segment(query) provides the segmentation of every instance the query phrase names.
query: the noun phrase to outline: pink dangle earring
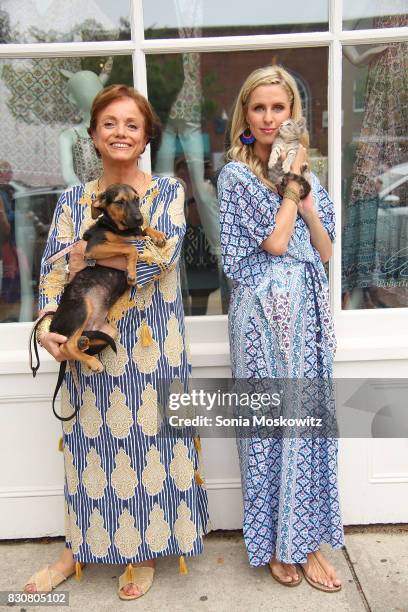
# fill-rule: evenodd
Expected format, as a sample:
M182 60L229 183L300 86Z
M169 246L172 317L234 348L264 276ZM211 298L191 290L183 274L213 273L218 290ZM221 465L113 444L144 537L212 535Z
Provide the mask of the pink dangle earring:
M247 145L253 144L256 140L249 128L248 126L240 136L240 141L241 139L242 144Z

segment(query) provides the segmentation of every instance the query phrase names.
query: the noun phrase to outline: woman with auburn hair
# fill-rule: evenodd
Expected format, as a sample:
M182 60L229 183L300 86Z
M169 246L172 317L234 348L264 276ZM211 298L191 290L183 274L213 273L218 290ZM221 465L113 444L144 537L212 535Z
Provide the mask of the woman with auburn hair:
M335 235L334 207L326 191L313 174L310 194L306 195L301 174L306 160L307 134L298 149L282 196L268 177L267 166L273 143L282 122L290 118L297 120L303 115L296 81L286 70L278 66L257 69L247 77L239 92L231 124L229 160L220 173L218 184L223 262L225 273L233 282L229 314L229 329L233 377L238 379L260 379L260 386L266 381L296 379L285 387L297 393L306 381L314 393L316 380L331 381L335 340L328 295L328 284L323 264L329 260ZM302 581L297 564L301 565L305 578L313 587L329 592L341 589L341 581L319 549L323 541L341 549L344 543L337 488L337 441L333 433L323 438L290 431L287 437L269 437L258 428L249 434L241 429L237 433L244 500L244 536L250 564L254 566L269 565L273 577L283 585L296 586ZM299 406L303 414L313 416L316 396L301 396L300 404L282 403L285 410ZM330 396L325 396L322 410L327 422L333 419L334 404Z
M183 187L175 178L149 176L138 167L139 158L154 135L156 117L148 101L132 87L113 85L99 92L93 101L89 132L103 165L103 173L97 180L65 190L58 201L42 262L40 284L40 311L50 313L40 324L37 335L40 343L57 361L62 361L61 345L68 339L48 330L66 282L66 254L52 263L47 263L48 257L75 242L69 261L69 280L86 265L84 257L85 242L80 239L92 223L91 206L96 197L112 184L125 183L136 189L145 223L166 234L166 246L151 250L152 263L137 262L137 286L129 289L108 312L108 324L116 329L117 355L108 347L100 354L105 370L96 375L77 362L78 385L70 372L66 374L62 389L61 410L64 417L73 413L73 407L79 408L78 416L63 423L63 446L65 470L65 507L66 545L59 560L34 574L25 585L25 592L50 591L87 563L126 564L128 569L120 576L118 594L121 599L137 599L152 586L156 557L179 555L181 573L187 571L184 557L202 553L202 537L207 525L207 499L198 470L199 441L190 429L171 428L161 413L173 385L184 387L190 373L184 338L184 322L178 264L185 228ZM126 271L126 258L119 256L96 263Z

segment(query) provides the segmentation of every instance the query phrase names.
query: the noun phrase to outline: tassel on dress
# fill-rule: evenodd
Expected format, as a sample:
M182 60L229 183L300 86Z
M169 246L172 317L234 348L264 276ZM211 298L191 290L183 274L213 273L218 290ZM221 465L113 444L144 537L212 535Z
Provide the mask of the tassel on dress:
M198 470L195 470L194 474L195 480L198 486L202 486L204 484L204 480L199 473Z
M129 563L126 570L126 577L127 583L133 583L135 582L134 575L134 569L132 564L130 563Z
M197 451L201 451L202 447L201 446L201 441L199 436L198 435L194 437L194 444L195 448Z
M152 343L152 337L149 326L147 324L145 320L142 322L141 331L141 339L142 345L143 347L147 347L151 345Z
M81 565L79 561L76 561L75 567L75 571L76 579L79 580L81 579L82 575L82 569Z
M60 437L58 444L58 451L62 452L64 447L63 441L63 437Z
M179 559L179 570L181 575L185 575L188 574L188 570L186 562L184 557L182 554Z

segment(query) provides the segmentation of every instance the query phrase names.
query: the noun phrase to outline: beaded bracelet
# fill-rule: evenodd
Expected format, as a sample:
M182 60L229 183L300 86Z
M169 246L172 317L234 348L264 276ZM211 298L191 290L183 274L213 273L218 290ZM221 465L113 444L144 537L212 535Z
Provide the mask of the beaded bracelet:
M283 189L286 190L287 185L290 180L296 181L300 186L300 194L299 192L300 199L304 199L311 191L311 187L307 180L303 176L296 174L292 172L289 172L284 174L281 184Z
M298 206L298 205L300 201L300 197L299 193L292 189L288 187L286 187L284 193L283 192L283 197L291 200L292 201Z

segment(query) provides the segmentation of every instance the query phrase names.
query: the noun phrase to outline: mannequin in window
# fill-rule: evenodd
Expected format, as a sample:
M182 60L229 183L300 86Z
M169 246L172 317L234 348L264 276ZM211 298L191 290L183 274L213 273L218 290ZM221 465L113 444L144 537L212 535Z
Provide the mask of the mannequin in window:
M395 254L392 226L387 229L388 218L384 216L385 224L379 234L379 193L378 176L394 167L408 160L408 146L406 140L406 132L408 125L408 109L405 98L408 87L406 64L408 42L396 42L373 47L361 53L354 47L344 46L343 53L357 67L369 63L368 71L364 114L352 172L352 183L346 209L346 220L343 232L343 258L342 275L343 307L348 309L382 307L394 307L407 305L406 283L403 270L386 268L385 263ZM381 28L408 25L408 15L387 16L374 18L374 27ZM400 194L401 206L408 202L408 189L405 183Z
M211 185L204 179L204 150L201 127L201 106L202 90L200 80L200 58L198 53L183 53L183 59L184 83L169 113L169 118L162 135L161 145L158 152L155 170L158 175L166 175L174 173L174 166L176 154L176 141L178 136L181 143L190 173L194 198L197 204L206 236L214 255L220 255L218 207L215 191Z
M88 134L87 129L89 125L91 104L97 93L103 88L107 81L112 67L112 60L108 60L99 76L91 71L80 71L75 73L62 69L61 74L68 79L67 86L70 99L77 105L82 117L81 123L65 130L60 134L60 153L63 177L67 185L83 184L100 176L102 167L100 160L97 155L91 139Z
M191 179L193 196L197 205L202 225L212 253L220 259L220 237L218 204L215 190L211 184L204 179L204 150L201 127L201 111L202 99L201 70L200 53L182 53L184 82L170 110L168 120L162 135L161 143L157 156L155 170L158 175L166 175L173 174L176 154L176 142L178 137L181 143ZM195 38L201 36L202 13L203 7L201 0L174 0L174 6L178 22L178 32L180 38Z
M192 192L191 179L185 159L181 158L176 161L175 169L177 177L184 181L185 191L185 203L186 233L182 251L185 270L185 277L181 280L185 282L185 292L188 299L188 309L184 303L185 313L193 315L203 315L207 314L208 301L210 294L218 289L220 284L218 273L218 261L216 256L211 253L202 225L197 206Z

